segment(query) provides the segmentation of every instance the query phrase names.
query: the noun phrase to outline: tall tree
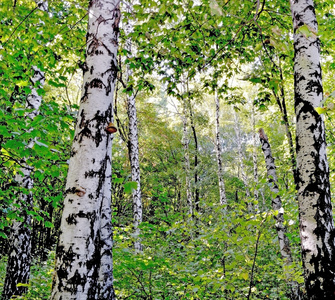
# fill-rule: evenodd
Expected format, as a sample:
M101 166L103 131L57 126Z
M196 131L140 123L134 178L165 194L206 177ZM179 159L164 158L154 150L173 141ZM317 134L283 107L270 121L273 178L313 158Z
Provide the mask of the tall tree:
M113 126L110 122L112 121L114 87L118 71L117 62L117 56L120 14L119 1L91 0L88 7L89 15L86 49L86 60L82 67L84 75L82 96L77 121L69 166L63 212L60 229L60 235L56 253L55 277L51 299L114 299L113 276L111 210L111 153Z
M12 225L9 238L9 250L6 275L2 295L2 299L9 299L14 295L20 296L28 290L26 285L29 281L31 261L31 230L32 216L28 212L32 210L33 204L33 195L31 190L33 187L33 180L32 175L33 167L29 166L26 162L28 158L24 157L21 162L22 167L15 179L25 191L20 192L18 204L21 206L23 213L23 221L15 220ZM34 66L32 68L33 75L30 80L32 84L31 89L31 94L27 96L26 103L26 108L31 110L26 116L26 118L32 120L38 115L40 106L42 102L42 97L38 94L37 89L43 88L45 80L44 73L38 67ZM48 11L48 2L44 0L42 1L35 1L41 11ZM33 139L28 142L27 148L33 148L35 140ZM15 10L15 2L13 8ZM38 33L42 35L42 31Z
M189 109L189 113L190 125L192 131L194 142L194 193L194 205L196 210L200 209L199 208L200 201L199 180L198 167L199 169L199 151L198 140L194 119L194 115L191 100L189 97L187 100L187 105Z
M133 199L133 209L134 221L133 221L135 232L135 242L134 246L136 251L142 251L142 246L140 242L139 237L140 232L139 227L142 221L142 206L140 174L139 155L138 130L137 123L137 114L135 100L136 95L133 90L131 94L127 94L127 110L129 122L128 145L128 149L130 161L132 181L137 183L136 189L133 189L132 195ZM128 35L132 33L133 29L133 21L131 15L133 11L133 4L129 1L124 2L125 10L129 16L127 22L125 26L125 33ZM128 59L132 57L132 41L129 36L126 41L125 47L127 52ZM132 77L133 72L128 63L127 65L126 76L126 81L129 88Z
M320 42L317 34L318 29L313 0L290 0L291 6L294 34L294 49L295 53L294 64L295 100L296 122L297 178L297 195L299 207L300 233L305 283L308 299L334 299L335 287L335 260L334 226L332 212L329 177L329 170L326 152L325 127L323 117L316 112L315 108L321 105L323 98L320 58Z
M284 223L284 212L281 199L279 192L278 182L276 172L276 168L269 141L262 127L259 131L259 136L261 143L265 161L266 165L268 181L270 186L270 189L273 194L272 201L272 210L279 212L275 216L277 234L280 248L280 252L286 266L291 265L293 261L292 256L290 244L289 240L286 234L287 230L286 226ZM288 270L284 266L284 271L287 279L288 279L291 290L291 299L299 299L299 290L297 282L291 279L291 276Z

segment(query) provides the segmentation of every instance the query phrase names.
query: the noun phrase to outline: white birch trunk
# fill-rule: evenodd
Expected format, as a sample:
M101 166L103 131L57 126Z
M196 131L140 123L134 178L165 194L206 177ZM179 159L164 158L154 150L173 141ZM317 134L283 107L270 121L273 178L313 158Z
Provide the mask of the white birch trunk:
M215 94L215 107L216 105L215 113L216 127L215 125L216 139L216 145L217 169L218 179L219 183L220 203L221 205L225 205L227 204L227 200L225 190L225 186L223 177L223 173L222 158L221 153L222 151L221 146L220 129L219 131L220 125L220 120L219 122L220 114L220 102L217 91L216 89Z
M142 251L142 247L139 236L140 232L139 226L142 221L142 204L141 191L140 176L139 153L138 133L137 122L137 114L135 100L135 95L132 93L131 95L127 95L127 110L129 122L129 133L128 144L130 163L131 167L132 181L137 183L136 189L133 189L132 195L133 199L133 215L134 221L133 221L135 233L135 244L134 242L135 251L139 252ZM132 43L131 38L127 38L125 47L128 52L128 58L132 58ZM128 22L125 26L125 32L128 36L133 30L133 21L128 17ZM128 64L127 69L126 79L127 85L131 79L133 73ZM126 12L131 14L133 10L131 2L125 2Z
M335 286L334 235L334 227L331 201L328 163L326 153L325 128L323 118L313 109L320 106L323 99L323 92L320 59L320 42L317 35L318 28L313 0L290 0L293 21L295 58L294 59L295 99L296 123L297 173L297 195L299 207L300 231L302 254L305 282L308 299L334 299Z
M285 267L291 265L293 261L289 241L286 235L287 229L284 223L284 208L283 210L281 199L279 195L278 180L277 182L276 168L272 154L270 145L266 136L263 129L259 129L259 135L266 165L268 181L270 185L270 189L274 196L272 199L272 209L279 213L274 215L276 223L277 234L280 248L280 252L285 264L284 269L285 274L291 289L291 299L299 299L299 288L297 282L293 281L290 274Z
M87 39L86 58L83 68L84 74L83 89L73 144L71 152L62 219L61 221L59 241L56 252L56 260L55 275L51 299L67 300L72 299L115 299L113 287L112 235L111 218L111 155L112 137L106 128L112 120L114 85L117 75L117 54L120 16L119 1L91 0L89 4L89 19Z

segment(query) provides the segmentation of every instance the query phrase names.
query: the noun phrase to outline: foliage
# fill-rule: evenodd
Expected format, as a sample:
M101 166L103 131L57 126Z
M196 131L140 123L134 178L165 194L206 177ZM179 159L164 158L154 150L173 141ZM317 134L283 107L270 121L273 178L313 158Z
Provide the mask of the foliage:
M293 56L291 18L288 0L242 1L205 0L199 1L144 0L135 5L133 14L124 13L122 23L133 18L135 25L130 35L134 43L134 53L130 59L124 46L127 37L122 29L120 33L119 71L113 116L119 130L113 140L113 187L114 263L115 287L118 299L288 299L288 286L284 276L273 216L277 212L271 211L271 194L267 183L263 155L257 142L253 145L252 136L261 127L268 135L276 162L281 196L294 259L290 271L303 290L300 258L298 216L288 139L286 134L283 103L287 106L287 120L294 139L292 60ZM58 234L70 150L81 87L81 70L83 66L87 17L86 1L49 1L49 12L40 12L32 0L2 0L0 4L0 221L1 280L5 275L7 237L13 220L21 220L25 213L33 216L32 232L34 261L28 292L22 299L47 299L50 291L53 256ZM331 29L335 25L334 10L330 0L317 4L323 53L324 91L329 97L318 111L326 116L330 178L334 182L335 155L334 112L334 38ZM131 180L127 142L128 126L125 97L135 91L138 117L142 197L144 213L141 228L141 241L144 247L143 253L133 253L132 207L131 192L135 185ZM223 142L224 177L228 202L227 208L218 205L219 197L214 136L214 91L217 87L221 100L220 132ZM192 194L199 193L199 202L193 218L187 215L185 158L182 144L184 107L187 112L186 119L193 125L197 138L197 150L194 135L189 136L189 151ZM44 97L39 114L33 121L27 118L26 100L32 89L32 66L38 66L46 75L46 85L37 92ZM27 158L27 164L32 167L34 204L31 209L17 200L19 193L30 192L17 184L15 178L22 167L22 158ZM259 197L247 199L239 165L233 119L233 108L239 115L244 161L250 192L259 191ZM124 71L127 64L134 72L130 86L124 86ZM247 212L247 200L259 205L259 211ZM257 159L258 181L254 180L253 150ZM256 124L251 121L251 110L255 111ZM32 148L26 147L32 139L36 142Z
M194 221L178 219L169 225L163 221L159 224L142 223L141 227L142 237L142 242L145 247L144 253L136 254L131 248L133 240L131 227L116 227L114 260L115 268L115 279L116 292L119 299L246 299L250 289L253 298L287 299L288 288L283 276L282 265L277 240L274 236L275 229L271 211L246 218L245 208L240 205L234 205L226 211L222 207L214 206L203 214L197 214ZM302 278L298 270L302 267L297 263L292 269L298 281L302 284ZM292 240L295 249L300 246Z

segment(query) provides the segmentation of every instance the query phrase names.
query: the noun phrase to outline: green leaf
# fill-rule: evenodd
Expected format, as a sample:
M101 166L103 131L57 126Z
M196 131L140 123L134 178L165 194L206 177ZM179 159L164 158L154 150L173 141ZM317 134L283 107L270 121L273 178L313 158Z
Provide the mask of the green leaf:
M323 107L316 107L315 110L318 114L322 114L326 112L327 110L327 108Z
M0 231L0 237L5 238L3 239L7 239L8 238L6 234L5 233Z
M45 227L50 228L54 228L54 224L48 221L47 220L44 224Z
M18 282L17 287L29 287L30 285L26 283L19 283Z
M137 182L129 181L130 182L126 182L124 185L124 192L127 193L132 193L132 191L137 189Z

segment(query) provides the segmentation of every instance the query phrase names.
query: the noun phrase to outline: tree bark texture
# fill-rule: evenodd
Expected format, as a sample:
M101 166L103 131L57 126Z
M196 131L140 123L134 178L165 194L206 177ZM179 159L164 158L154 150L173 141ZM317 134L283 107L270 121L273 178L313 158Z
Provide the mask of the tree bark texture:
M217 91L215 91L215 117L216 125L215 127L216 139L215 141L216 145L217 169L218 179L219 183L220 203L221 205L225 205L227 204L227 200L225 190L225 186L223 176L223 169L221 152L222 152L221 142L220 131L220 99L219 99Z
M132 181L137 183L136 189L133 189L132 195L133 199L133 215L134 221L133 221L135 233L135 241L134 245L137 252L142 251L142 246L139 238L140 232L139 226L142 221L142 205L141 188L140 175L139 152L138 134L137 119L137 114L135 100L135 95L133 92L131 95L127 95L127 109L129 124L128 144L130 163L131 167ZM127 37L125 48L128 52L128 58L132 57L132 43L131 38ZM125 32L128 36L133 30L133 22L130 16L126 25L125 26ZM130 15L133 11L131 2L125 2L126 12ZM128 85L133 73L128 64L127 67L127 81L126 79Z
M275 164L268 138L265 134L263 129L259 129L259 134L265 161L267 172L268 181L270 185L270 189L273 194L272 201L272 210L279 212L274 217L276 221L276 227L279 244L280 248L280 252L286 266L291 265L293 261L289 241L286 235L287 229L284 223L284 208L283 210L281 199L279 195L279 191ZM287 278L291 289L291 299L299 299L299 288L297 282L290 280L290 274L286 271L284 265L284 271Z
M295 58L294 60L295 99L296 121L297 177L297 195L299 207L300 231L303 265L305 282L308 299L335 299L334 225L333 221L329 177L329 168L326 153L325 126L322 116L317 113L314 108L320 106L323 98L320 58L320 42L317 35L318 28L313 0L290 0L293 21Z
M112 119L114 89L118 71L117 62L117 54L120 16L119 1L91 0L89 4L89 17L86 52L86 61L82 67L84 76L82 96L77 121L69 166L63 212L60 229L60 235L56 253L56 260L55 275L51 299L81 299L115 299L113 287L112 233L111 216L111 157L112 135L107 128Z
M33 187L33 180L31 176L32 169L33 168L26 164L27 158L23 158L23 163L24 167L19 171L23 174L16 175L16 180L22 188L28 191L28 193L20 193L18 202L24 212L24 221L13 221L9 238L9 248L6 275L2 295L2 299L9 299L14 295L18 296L24 294L27 290L27 286L16 286L20 283L26 284L29 282L31 259L31 225L32 217L25 212L32 209L33 203L33 193L30 191ZM33 120L38 114L40 106L43 98L37 93L37 88L43 88L45 79L44 74L40 69L33 65L32 69L34 73L33 77L30 79L33 85L31 88L31 94L27 96L26 104L26 108L31 110L25 117ZM37 3L40 10L46 11L48 8L48 1L39 1ZM34 140L30 140L27 147L31 149L34 145Z

